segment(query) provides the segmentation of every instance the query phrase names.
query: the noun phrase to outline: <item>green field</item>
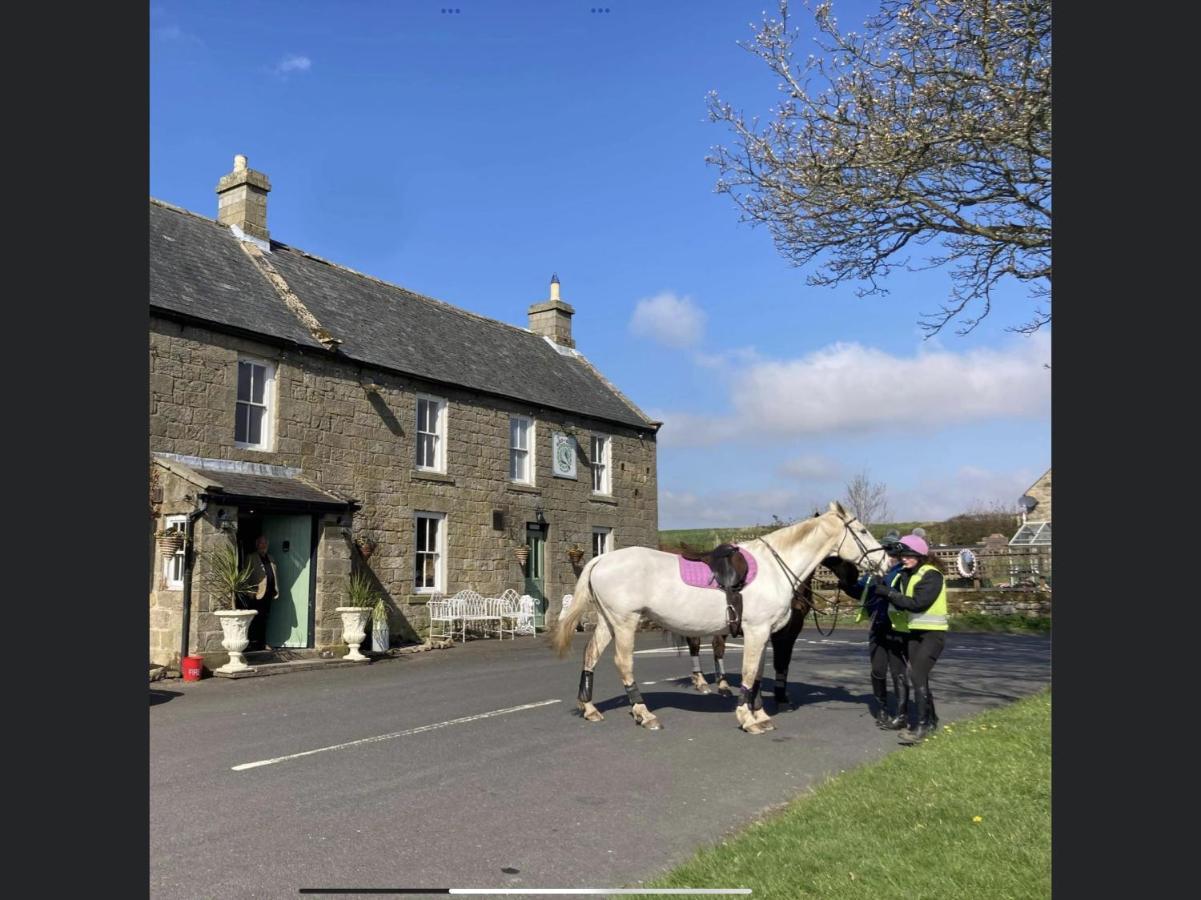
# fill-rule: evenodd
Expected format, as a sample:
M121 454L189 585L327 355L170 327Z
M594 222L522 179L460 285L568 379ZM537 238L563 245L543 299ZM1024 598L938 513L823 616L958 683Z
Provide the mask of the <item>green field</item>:
M884 759L834 778L715 847L701 851L693 859L650 885L656 887L750 887L754 898L827 898L932 897L1043 898L1051 895L1051 697L1050 690L962 722L944 725L939 734L918 747L901 748Z

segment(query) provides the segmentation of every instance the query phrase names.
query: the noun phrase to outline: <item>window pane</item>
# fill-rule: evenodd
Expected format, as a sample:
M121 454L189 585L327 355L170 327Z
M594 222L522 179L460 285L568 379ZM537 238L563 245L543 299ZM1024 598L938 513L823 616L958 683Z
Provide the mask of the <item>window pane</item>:
M510 419L510 448L516 448L520 447L519 441L520 437L520 422L516 419Z
M514 480L521 480L521 477L519 473L518 451L512 450L510 454L509 479Z
M427 527L428 519L419 516L416 523L417 527L417 533L416 546L418 551L424 551L428 549L428 531Z
M249 437L248 442L252 444L260 444L263 442L262 435L262 428L263 418L265 411L264 407L251 406L247 406L247 410L249 418Z
M251 395L251 364L240 362L238 365L238 388L237 399L245 401L250 399Z
M266 372L265 366L251 365L253 375L252 380L252 400L256 403L264 403Z
M419 434L417 442L417 465L428 467L433 467L434 463L434 436L429 434Z
M236 441L244 443L248 441L248 413L249 407L244 403L239 402L236 406L235 423L235 437Z
M432 552L438 551L438 527L439 523L438 519L432 518L427 518L428 538L427 549Z
M417 406L417 425L418 431L430 431L429 427L428 401L419 399Z

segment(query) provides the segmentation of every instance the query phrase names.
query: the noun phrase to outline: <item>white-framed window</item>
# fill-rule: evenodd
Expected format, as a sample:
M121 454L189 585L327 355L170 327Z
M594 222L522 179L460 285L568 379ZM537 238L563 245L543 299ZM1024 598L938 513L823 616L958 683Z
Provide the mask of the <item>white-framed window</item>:
M594 526L592 530L592 556L597 557L612 550L612 528L606 527Z
M184 551L182 548L168 557L164 557L163 564L163 574L167 589L172 590L183 590ZM163 530L185 532L186 516L170 516L165 518Z
M252 359L240 359L238 363L237 382L237 394L235 418L235 445L241 448L269 449L271 442L271 414L274 384L274 366L268 362Z
M611 481L610 477L611 459L611 441L608 436L598 435L593 435L591 439L591 462L593 477L593 493L609 495L611 492Z
M447 404L445 399L424 395L417 395L416 455L416 465L418 469L445 473L445 459Z
M417 512L415 516L415 573L414 588L417 593L431 593L445 590L445 533L446 517L445 513Z
M533 485L535 478L535 459L533 450L536 445L533 420L525 417L515 416L509 419L509 443L510 447L509 460L509 481Z

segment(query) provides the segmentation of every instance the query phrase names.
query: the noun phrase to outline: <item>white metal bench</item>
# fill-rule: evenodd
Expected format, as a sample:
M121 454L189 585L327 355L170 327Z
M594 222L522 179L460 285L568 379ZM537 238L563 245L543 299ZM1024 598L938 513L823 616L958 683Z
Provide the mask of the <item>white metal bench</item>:
M519 614L518 605L518 593L512 589L506 589L500 597L490 599L491 611L495 614L497 625L497 634L501 640L507 631L510 635L511 639L515 639L516 622Z
M445 599L440 593L436 593L430 599L427 606L429 617L429 640L453 640L453 625L454 621L450 601Z
M536 602L532 596L525 594L520 597L517 602L517 615L514 627L514 634L532 635L536 633L534 621Z

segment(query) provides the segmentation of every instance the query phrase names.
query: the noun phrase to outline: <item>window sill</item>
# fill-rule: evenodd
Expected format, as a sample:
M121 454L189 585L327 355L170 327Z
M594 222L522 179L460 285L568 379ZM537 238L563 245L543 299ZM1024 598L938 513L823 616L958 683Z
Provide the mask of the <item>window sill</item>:
M542 492L540 488L534 485L518 482L508 482L505 489L523 493L536 494L540 495Z
M417 480L449 484L454 485L455 481L454 477L440 472L421 470L414 470L411 475L411 480Z
M610 495L592 494L589 499L593 502L613 506L618 506L618 501Z

